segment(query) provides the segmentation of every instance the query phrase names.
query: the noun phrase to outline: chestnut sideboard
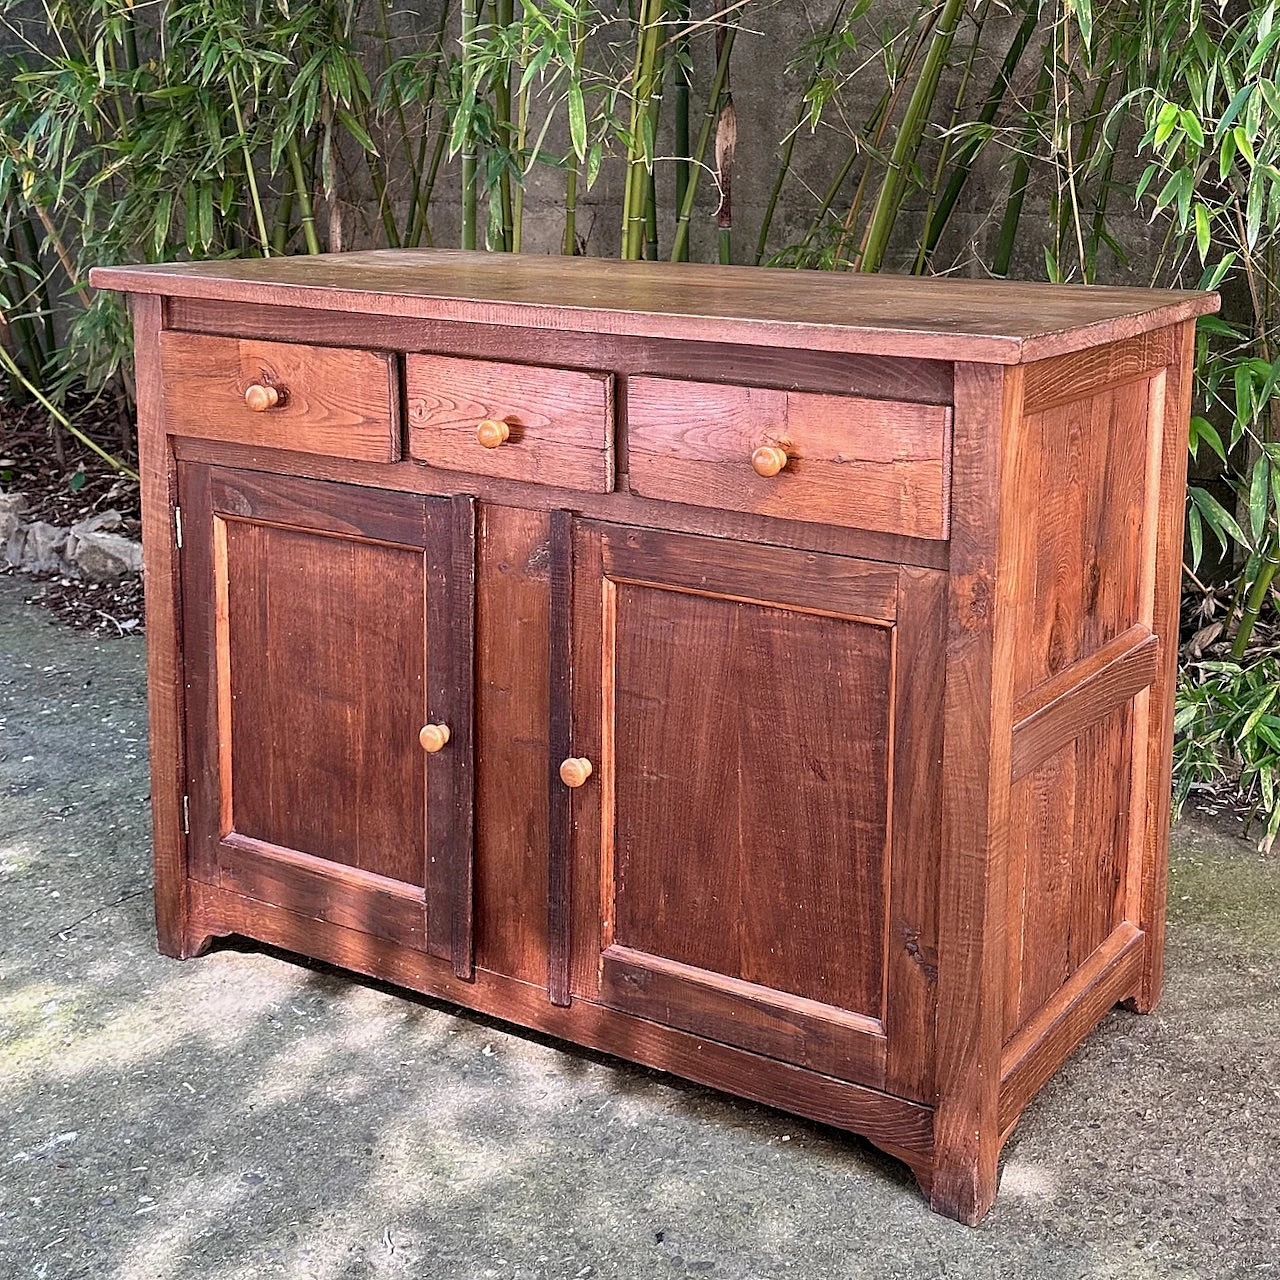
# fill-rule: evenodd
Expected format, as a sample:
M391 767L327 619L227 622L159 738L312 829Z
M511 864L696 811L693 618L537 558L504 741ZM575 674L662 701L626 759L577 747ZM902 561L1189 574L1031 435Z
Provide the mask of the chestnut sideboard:
M158 932L164 953L192 957L218 935L246 935L858 1133L910 1164L935 1210L974 1223L995 1198L999 1149L1029 1099L1116 1001L1150 1010L1161 986L1173 687L1194 318L1217 307L1213 295L436 252L392 252L98 270L93 283L133 294L143 484Z

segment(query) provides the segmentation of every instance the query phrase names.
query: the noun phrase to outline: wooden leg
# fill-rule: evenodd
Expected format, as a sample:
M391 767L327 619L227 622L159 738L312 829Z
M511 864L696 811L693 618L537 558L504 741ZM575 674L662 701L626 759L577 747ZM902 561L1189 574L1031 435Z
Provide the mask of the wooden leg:
M923 1180L918 1179L929 1198L930 1208L937 1213L970 1226L977 1225L994 1203L999 1183L998 1150L994 1142L979 1144L965 1151L935 1152L935 1164L927 1188Z

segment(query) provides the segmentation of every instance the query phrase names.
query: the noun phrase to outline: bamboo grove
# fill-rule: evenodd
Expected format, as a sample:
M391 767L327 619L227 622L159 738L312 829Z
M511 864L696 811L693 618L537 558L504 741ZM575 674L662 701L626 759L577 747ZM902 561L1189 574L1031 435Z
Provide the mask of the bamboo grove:
M705 0L164 0L0 0L0 364L9 400L37 400L64 429L77 430L67 399L84 389L130 402L128 331L118 303L85 288L88 267L105 262L436 246L705 261L834 270L1039 276L1055 280L1221 286L1227 308L1201 328L1186 567L1200 645L1183 672L1182 794L1232 770L1280 830L1272 769L1280 760L1276 686L1265 679L1231 702L1267 645L1280 559L1280 355L1274 335L1280 316L1280 36L1272 2L1208 0ZM1222 749L1184 748L1216 734Z

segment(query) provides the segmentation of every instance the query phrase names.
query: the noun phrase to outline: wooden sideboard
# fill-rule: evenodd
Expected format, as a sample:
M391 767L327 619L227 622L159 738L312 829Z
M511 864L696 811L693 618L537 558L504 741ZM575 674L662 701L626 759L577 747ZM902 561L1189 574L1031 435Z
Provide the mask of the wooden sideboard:
M1149 1011L1161 987L1173 690L1194 318L1217 307L1213 295L452 253L392 252L97 270L93 283L133 294L143 484L158 932L163 952L192 957L218 935L243 934L864 1135L911 1166L935 1210L975 1223L993 1203L999 1150L1029 1099L1116 1001Z

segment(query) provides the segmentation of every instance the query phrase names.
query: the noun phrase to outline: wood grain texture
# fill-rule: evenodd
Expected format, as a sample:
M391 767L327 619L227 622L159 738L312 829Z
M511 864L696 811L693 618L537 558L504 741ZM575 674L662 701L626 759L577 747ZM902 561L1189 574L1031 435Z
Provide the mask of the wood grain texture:
M1071 740L1116 710L1154 682L1158 669L1158 639L1139 624L1063 672L1020 701L1014 713L1011 777L1016 782Z
M537 800L547 785L549 708L548 639L550 622L549 519L547 513L482 503L478 510L476 658L476 751L475 946L477 967L544 985L547 973L548 813Z
M388 941L200 884L194 888L196 916L211 934L241 934L470 1008L478 1008L504 1020L769 1105L781 1105L789 1112L862 1135L927 1176L932 1143L932 1109L876 1091L579 1000L566 1010L547 1003L544 987L477 970L474 983L462 982L425 954Z
M647 377L631 377L627 384L627 467L632 492L653 498L928 538L946 537L950 412L942 407ZM754 460L760 446L783 446L789 458L779 474L760 474Z
M887 1038L886 1087L897 1095L928 1102L934 1099L934 1045L939 957L938 942L938 882L942 832L940 765L944 754L944 699L948 590L947 574L905 567L900 570L893 676L892 786L884 1020Z
M863 1081L883 1079L885 1052L880 1026L885 994L889 716L893 704L894 632L885 625L832 614L840 594L813 613L759 595L808 600L831 572L855 583L858 565L792 564L784 554L720 542L645 535L611 526L581 526L575 545L575 745L599 753L600 769L576 795L590 795L590 820L579 825L575 920L600 940L595 955L577 961L586 989L613 1006L655 1018L666 1007L680 1026L696 1017L703 1032L775 1053L803 1038L810 1063L837 1073L859 1071ZM924 781L928 776L931 735L913 716L904 724L900 759ZM895 969L918 964L920 937L903 939L890 964ZM902 1028L906 1052L927 1041L927 1028ZM927 932L931 921L909 894L904 909ZM876 589L876 605L892 615L899 600ZM925 1066L901 1070L904 1084L927 1073ZM806 1030L805 1010L830 1010ZM912 615L923 623L930 609L916 606L912 584ZM928 1012L919 1004L904 1013L927 1021ZM700 566L696 584L687 582L689 565ZM757 599L738 593L754 581Z
M1027 545L1029 580L1019 602L1018 628L1021 635L1015 689L1019 697L1092 654L1142 619L1143 522L1146 505L1148 447L1147 424L1152 382L1141 379L1120 383L1024 417L1021 427L1022 468L1028 484L1018 497L1020 536Z
M146 624L148 629L147 661L156 929L159 949L168 956L183 957L199 953L207 939L192 935L188 927L187 856L182 807L186 786L181 594L173 509L177 501L177 470L164 426L164 382L159 351L165 303L158 297L131 298L138 405L137 427L140 464Z
M1034 415L1070 401L1085 398L1105 389L1129 382L1148 379L1175 362L1178 357L1176 329L1160 328L1122 342L1091 347L1070 355L1038 361L1027 366L1024 377L1024 415Z
M464 491L484 502L546 512L567 509L588 518L623 523L635 527L677 531L882 562L945 569L949 561L949 546L944 542L711 509L641 498L626 492L595 494L478 475L465 475L412 462L382 465L324 459L317 456L177 437L173 441L175 456L181 460L353 483L385 491L446 495Z
M186 526L183 567L189 694L191 827L203 875L217 879L221 872L220 844L229 832L420 887L424 884L424 756L416 742L424 711L424 499L401 497L390 511L381 502L362 506L360 492L296 481L184 467L181 473ZM308 518L290 526L285 516L306 510ZM369 537L393 532L399 541L368 541ZM327 506L342 510L341 521L324 515ZM211 551L219 540L225 549L220 564Z
M1012 785L1009 824L1011 910L1008 927L1009 960L1006 972L1004 1034L1010 1036L1042 1007L1072 976L1105 938L1122 922L1131 797L1132 707L1123 703L1109 716L1086 729Z
M808 271L769 272L751 268L430 250L384 250L358 253L95 269L90 278L95 287L233 302L268 302L321 309L600 333L941 359L1014 364L1115 341L1217 310L1216 294Z
M1143 931L1145 939L1142 981L1134 1003L1140 1011L1149 1012L1159 1000L1163 972L1172 763L1172 731L1176 680L1187 455L1195 344L1195 324L1186 322L1177 331L1177 359L1167 370L1162 399L1162 445L1159 460L1156 528L1153 535L1154 566L1152 626L1161 643L1159 674L1149 694L1145 781L1146 808L1138 900L1129 902L1129 918Z
M410 457L439 467L596 492L609 492L614 485L613 386L611 375L442 356L409 354L405 359ZM477 440L477 426L483 419L504 423L508 429L506 441L491 449Z
M1131 994L1140 979L1143 948L1143 934L1127 922L1119 925L1006 1045L1002 1054L1000 1100L1001 1131L1007 1133L1028 1101L1113 1006Z
M614 944L604 950L602 989L606 1004L654 1021L837 1077L884 1089L886 1043L882 1024L876 1019L847 1013L826 1004Z
M160 353L165 392L164 426L170 434L225 440L369 462L392 462L400 457L398 382L390 356L366 351L170 332L162 336ZM278 392L277 406L257 413L246 404L246 389L262 383Z
M665 589L773 605L813 613L873 620L888 624L897 616L898 572L895 567L850 559L819 556L666 532L603 524L600 531L604 569L609 578L638 585L651 584Z
M427 586L425 603L427 648L427 720L448 723L452 733L446 749L428 761L426 807L427 903L427 949L433 954L451 962L456 977L469 979L473 971L474 736L475 568L476 547L474 502L468 495L426 501Z
M1005 869L1014 632L1012 598L1019 585L997 569L1014 561L1015 532L1001 514L1016 453L1015 422L1021 397L1021 374L966 364L957 368L951 554L946 652L945 710L947 727L942 766L942 850L938 892L939 970L937 995L935 1157L930 1197L934 1209L971 1224L979 1220L993 1202L998 1182L998 1098L1004 965Z
M448 321L411 319L380 314L356 314L263 304L246 305L177 298L170 299L172 329L275 339L285 332L310 343L488 358L496 352L513 361L589 371L605 369L621 375L640 373L797 390L948 405L952 398L952 367L944 361L779 348L738 346L684 339L678 341Z

